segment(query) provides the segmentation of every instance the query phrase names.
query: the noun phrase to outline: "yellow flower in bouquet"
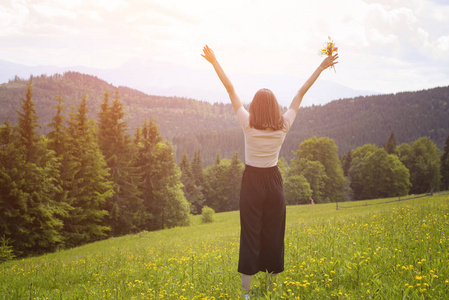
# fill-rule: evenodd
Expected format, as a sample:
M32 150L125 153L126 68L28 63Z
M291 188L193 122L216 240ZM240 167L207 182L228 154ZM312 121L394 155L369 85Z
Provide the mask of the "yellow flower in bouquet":
M325 56L333 55L334 52L338 52L338 48L330 37L328 37L328 42L324 44L324 46L320 51L320 55L323 56L327 55ZM335 68L334 66L330 67L336 72Z

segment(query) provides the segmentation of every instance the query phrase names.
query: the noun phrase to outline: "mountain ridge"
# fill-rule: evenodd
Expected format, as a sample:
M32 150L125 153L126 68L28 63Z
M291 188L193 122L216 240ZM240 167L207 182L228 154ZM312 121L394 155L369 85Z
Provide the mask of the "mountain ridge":
M31 75L36 76L43 74L50 76L70 71L95 76L117 86L127 86L144 92L148 94L172 97L187 97L212 103L217 102L227 103L228 95L217 77L212 70L206 71L149 59L132 58L116 68L104 69L81 66L64 67L48 66L28 66L0 60L0 82L5 83L17 76L21 78L27 78ZM277 74L271 75L258 75L236 74L230 74L230 76L243 102L248 104L257 90L262 87L272 89L281 105L288 106L305 79L293 76ZM322 105L333 100L357 96L379 94L372 91L359 91L330 81L320 80L310 89L303 101L303 106Z

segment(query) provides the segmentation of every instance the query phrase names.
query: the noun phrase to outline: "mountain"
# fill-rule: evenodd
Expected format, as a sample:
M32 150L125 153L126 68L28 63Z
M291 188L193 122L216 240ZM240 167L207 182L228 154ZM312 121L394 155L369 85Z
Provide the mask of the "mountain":
M40 66L32 67L0 60L0 83L5 83L16 76L27 79L31 75L38 76L42 74L51 75L57 73L61 74L68 71L78 72L95 76L117 86L125 86L153 95L173 97L186 97L209 102L228 102L228 97L224 88L212 69L206 71L198 70L178 65L141 58L135 58L114 69L102 69L79 66L66 67ZM257 90L261 88L269 88L275 93L281 105L288 106L305 79L286 75L257 75L229 74L243 102L248 104ZM376 94L375 92L354 90L345 86L324 80L320 80L310 89L303 101L303 106L322 105L334 100L359 96Z
M65 71L61 68L50 66L29 66L21 64L14 63L2 60L0 60L0 83L5 83L18 77L20 78L24 78L28 79L32 75L50 74L61 73Z
M87 102L91 118L96 118L106 90L112 99L117 89L125 110L125 120L128 124L131 134L147 118L155 118L162 135L174 145L178 162L185 151L191 159L196 150L201 150L205 166L212 163L218 151L222 157L230 158L234 152L238 151L240 159L244 158L243 134L237 123L231 104L211 103L186 98L154 96L123 86L117 87L97 77L76 72L67 72L61 75L33 77L33 98L42 133L50 131L47 125L56 112L52 108L56 103L56 95L60 94L64 100L66 116L71 110L71 106L77 106L83 94L87 95ZM313 136L326 136L335 140L341 154L368 143L380 145L386 142L391 132L394 131L398 143L410 143L421 137L429 136L441 150L449 133L449 86L425 90L384 95L358 97L336 100L321 106L301 107L281 151L281 155L288 160L293 157L301 142ZM24 97L28 80L16 78L0 86L0 123L7 117L14 125L17 121L17 112Z
M190 68L144 59L132 59L111 72L101 74L99 77L114 83L131 87L149 94L157 95L186 97L209 102L228 102L228 97L224 88L212 69L205 71L195 70ZM250 103L257 90L265 87L273 90L281 105L288 106L305 79L284 75L258 75L236 74L229 74L238 93L244 103ZM320 105L336 99L375 94L375 92L363 91L357 91L341 85L327 81L321 80L311 88L304 100L303 106ZM117 75L121 73L121 78Z

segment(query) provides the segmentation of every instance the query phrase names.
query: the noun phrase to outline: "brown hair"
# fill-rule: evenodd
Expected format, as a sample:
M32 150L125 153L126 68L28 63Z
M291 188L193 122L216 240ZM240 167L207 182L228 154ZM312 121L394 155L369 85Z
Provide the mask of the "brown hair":
M260 89L255 95L250 105L249 110L249 123L252 128L264 130L268 128L275 130L281 130L283 127L284 120L278 103L275 96L271 90L267 89Z

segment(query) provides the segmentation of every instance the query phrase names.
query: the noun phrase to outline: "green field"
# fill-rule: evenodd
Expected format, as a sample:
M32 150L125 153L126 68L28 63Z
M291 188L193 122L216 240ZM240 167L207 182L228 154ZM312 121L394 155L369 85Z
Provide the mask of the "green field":
M447 299L449 292L449 194L432 196L385 204L386 199L350 203L345 205L368 204L364 206L336 210L335 204L312 205L287 207L286 256L286 271L275 277L273 285L267 286L265 274L260 273L254 277L251 291L252 299ZM237 212L215 214L216 221L211 224L201 224L198 216L192 218L192 226L153 232L147 232L101 241L73 249L31 258L7 262L0 265L0 299L241 299L240 276L237 272L239 238L239 216Z

